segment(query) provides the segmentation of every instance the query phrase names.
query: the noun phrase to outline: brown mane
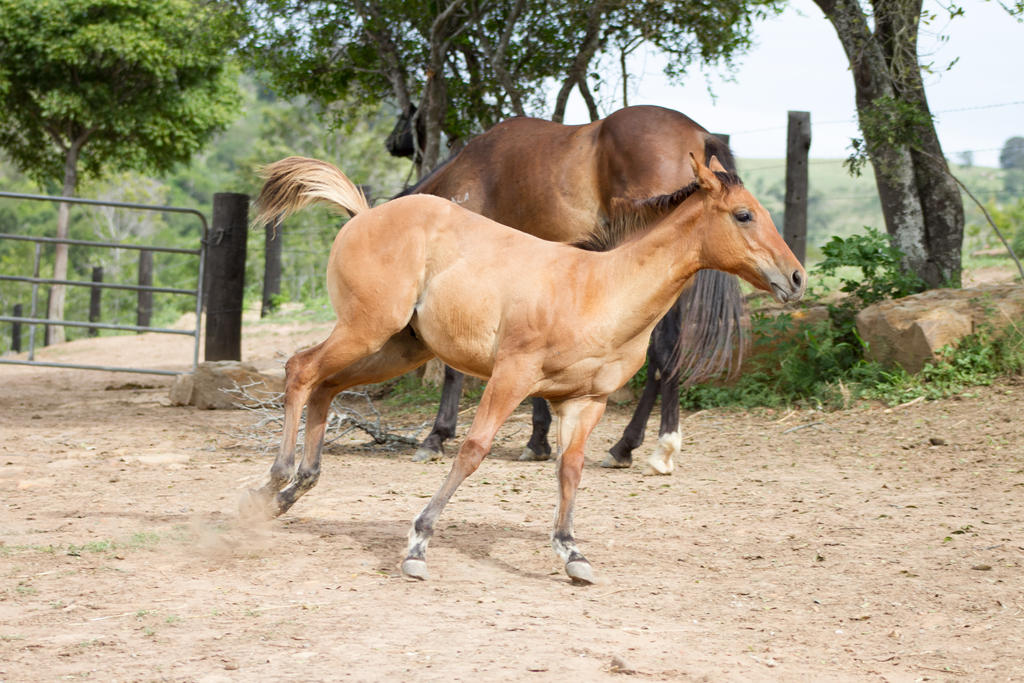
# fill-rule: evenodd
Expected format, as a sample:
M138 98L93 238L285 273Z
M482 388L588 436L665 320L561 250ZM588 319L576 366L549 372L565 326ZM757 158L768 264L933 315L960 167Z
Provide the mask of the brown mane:
M700 188L696 180L672 193L641 199L635 199L616 197L611 200L609 219L596 227L585 237L572 243L572 246L589 251L607 251L616 247L630 236L646 230L681 204ZM744 185L738 175L732 172L715 172L715 176L727 187L735 187Z

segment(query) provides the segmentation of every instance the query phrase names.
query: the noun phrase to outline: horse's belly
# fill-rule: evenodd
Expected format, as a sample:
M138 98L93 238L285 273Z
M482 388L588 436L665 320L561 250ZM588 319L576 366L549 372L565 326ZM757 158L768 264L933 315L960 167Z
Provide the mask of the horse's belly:
M464 307L435 305L428 302L417 306L411 324L423 344L448 365L464 373L483 378L489 378L494 364L495 341L498 329L497 321L479 311L474 311L473 307Z

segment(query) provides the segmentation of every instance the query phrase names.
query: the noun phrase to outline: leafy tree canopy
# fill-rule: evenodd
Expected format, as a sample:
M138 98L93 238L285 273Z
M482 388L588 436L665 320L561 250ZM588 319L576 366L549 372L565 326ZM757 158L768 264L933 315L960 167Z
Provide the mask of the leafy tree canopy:
M235 116L238 104L237 73L228 56L241 28L237 16L216 5L196 0L0 0L0 145L20 168L42 183L65 179L65 192L70 159L90 176L127 168L161 172L187 159Z
M442 132L451 140L461 139L512 115L541 114L547 109L549 87L560 88L553 118L560 120L570 90L578 88L595 119L598 114L590 88L602 80L594 67L602 54L624 64L624 56L644 43L669 55L669 72L678 78L692 62L726 63L750 44L753 20L780 7L780 0L725 0L689 2L678 0L595 0L565 3L552 0L439 0L433 3L401 0L238 0L246 7L251 27L244 49L258 67L271 73L274 87L284 95L308 95L326 105L350 95L369 102L388 100L403 110L418 106L428 168L435 160L428 149Z
M1001 150L999 159L1001 168L1006 169L1017 169L1024 170L1024 137L1015 136L1006 140Z

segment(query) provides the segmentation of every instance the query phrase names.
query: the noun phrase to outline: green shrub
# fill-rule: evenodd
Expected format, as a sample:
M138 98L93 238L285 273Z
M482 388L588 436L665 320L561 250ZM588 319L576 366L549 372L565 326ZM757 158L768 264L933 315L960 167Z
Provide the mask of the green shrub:
M840 291L856 297L862 305L868 305L886 299L899 298L923 291L926 287L924 282L914 273L903 270L901 266L902 253L892 245L887 235L871 227L865 227L866 232L846 238L834 237L821 249L825 259L815 268L815 273L828 276L836 274L841 268L851 266L858 268L864 276L860 279L846 278L841 280Z
M742 375L733 382L701 385L684 389L679 399L684 409L730 406L745 408L760 406L807 405L825 408L840 408L857 398L877 399L893 404L923 396L930 399L957 394L970 386L990 384L996 377L1024 373L1024 332L1011 322L1010 328L998 332L988 326L963 339L956 348L948 347L919 373L912 375L901 369L889 370L863 357L865 347L856 330L855 316L864 306L882 300L910 295L924 290L924 283L915 275L901 270L901 255L885 234L868 227L866 233L846 238L834 237L823 248L824 259L815 274L839 278L839 289L848 295L840 303L829 305L829 319L805 324L787 315L753 317L752 324L753 349Z

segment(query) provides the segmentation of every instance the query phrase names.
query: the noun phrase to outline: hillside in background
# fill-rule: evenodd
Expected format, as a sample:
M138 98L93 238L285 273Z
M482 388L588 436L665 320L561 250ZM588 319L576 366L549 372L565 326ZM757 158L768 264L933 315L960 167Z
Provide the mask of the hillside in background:
M809 165L808 238L808 261L812 264L821 258L821 246L834 236L845 237L862 231L866 225L884 231L884 224L873 175L868 168L860 177L852 177L844 166L842 159L810 159ZM783 223L785 187L785 159L738 159L738 168L744 183L771 213L776 225L781 229ZM1015 204L1024 199L1024 195L1014 188L1007 171L995 168L954 166L952 170L977 198L991 208ZM977 206L965 195L966 235L964 247L965 256L975 251L997 246L998 242ZM1007 225L1012 232L1017 226Z

